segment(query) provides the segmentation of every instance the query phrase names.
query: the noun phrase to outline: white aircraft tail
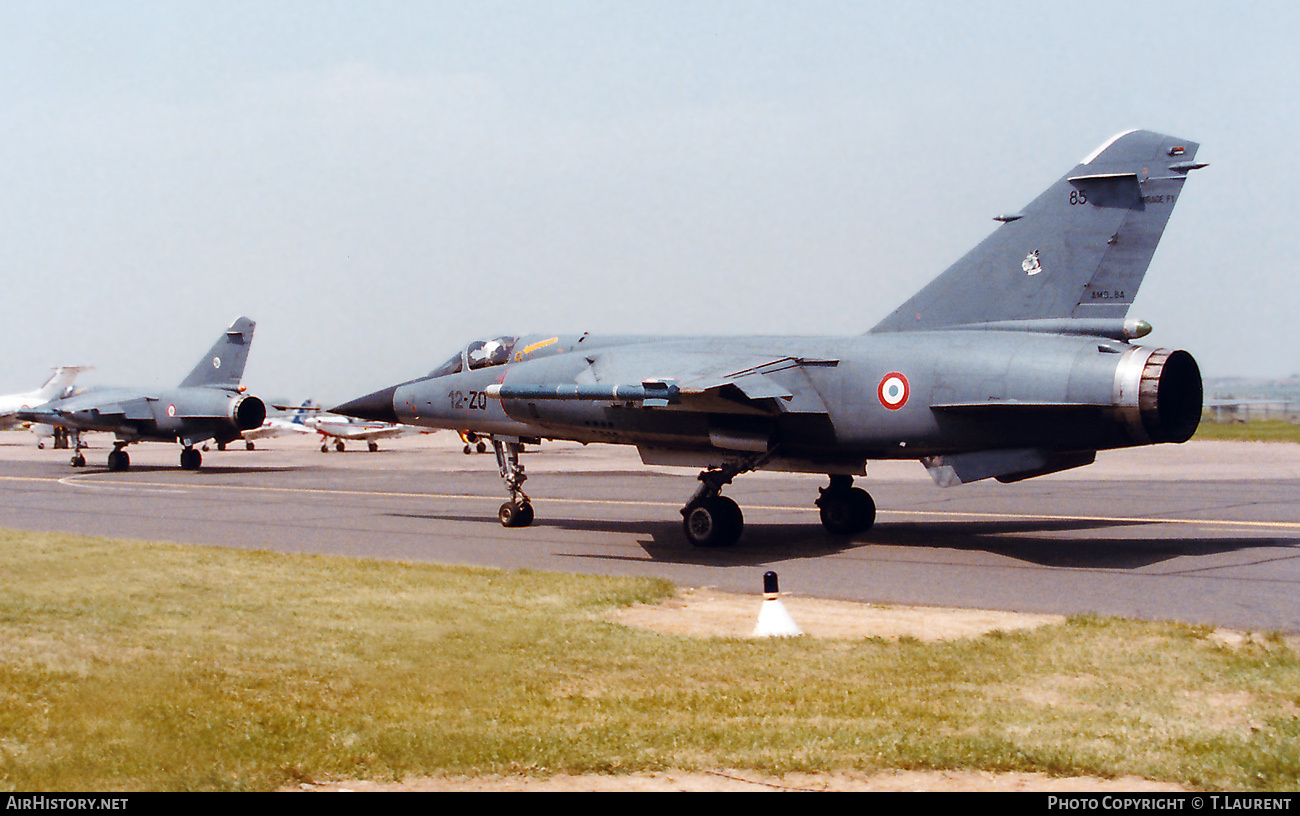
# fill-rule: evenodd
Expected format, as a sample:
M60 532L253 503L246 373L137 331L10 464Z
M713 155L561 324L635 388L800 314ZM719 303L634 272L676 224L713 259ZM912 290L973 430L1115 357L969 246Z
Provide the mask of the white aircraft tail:
M91 370L93 366L61 366L55 367L53 373L35 394L41 401L46 402L65 396L67 391L71 388L76 377L81 371Z

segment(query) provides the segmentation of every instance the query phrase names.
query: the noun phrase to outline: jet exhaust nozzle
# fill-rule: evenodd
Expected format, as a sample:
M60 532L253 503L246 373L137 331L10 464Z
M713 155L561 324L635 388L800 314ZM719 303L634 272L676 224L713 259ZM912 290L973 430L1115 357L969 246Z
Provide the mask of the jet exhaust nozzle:
M241 431L247 431L260 427L266 419L267 412L265 404L262 400L255 396L245 395L235 401L232 405L230 415L232 421L237 429Z
M1138 444L1155 443L1181 443L1191 438L1199 425L1203 404L1203 386L1199 367L1192 355L1185 351L1135 347L1129 351L1116 369L1114 386L1116 405L1131 435Z

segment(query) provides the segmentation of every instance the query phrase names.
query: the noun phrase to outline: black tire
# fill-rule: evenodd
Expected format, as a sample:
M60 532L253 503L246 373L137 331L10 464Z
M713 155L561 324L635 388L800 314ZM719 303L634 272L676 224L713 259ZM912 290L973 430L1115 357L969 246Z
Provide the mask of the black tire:
M839 535L850 535L866 531L873 526L876 514L874 499L862 488L851 488L847 490L824 491L818 502L822 524L828 532Z
M192 448L186 448L182 450L180 457L180 468L188 470L198 470L201 468L202 456L199 450Z
M117 472L129 470L130 465L129 456L125 450L114 450L108 454L108 470Z
M743 530L743 515L737 504L731 499L721 496L712 496L688 505L683 511L683 531L692 545L700 547L724 547L733 545L739 538Z
M530 503L526 502L521 503L505 502L499 509L498 518L503 527L512 528L530 526L534 519L534 512Z

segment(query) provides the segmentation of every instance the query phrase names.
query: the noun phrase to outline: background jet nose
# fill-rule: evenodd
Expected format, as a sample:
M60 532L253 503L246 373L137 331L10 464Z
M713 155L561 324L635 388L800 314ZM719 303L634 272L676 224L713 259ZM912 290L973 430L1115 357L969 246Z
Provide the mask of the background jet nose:
M330 409L331 413L382 422L397 424L399 421L393 406L393 396L398 386L393 386L372 393Z

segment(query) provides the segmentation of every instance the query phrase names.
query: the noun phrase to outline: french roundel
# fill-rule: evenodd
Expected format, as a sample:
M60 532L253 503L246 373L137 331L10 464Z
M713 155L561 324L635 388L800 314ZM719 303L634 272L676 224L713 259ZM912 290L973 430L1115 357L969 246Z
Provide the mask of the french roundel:
M895 371L885 375L878 387L878 396L881 403L885 408L892 410L898 410L906 404L910 393L910 388L907 378L901 373Z

